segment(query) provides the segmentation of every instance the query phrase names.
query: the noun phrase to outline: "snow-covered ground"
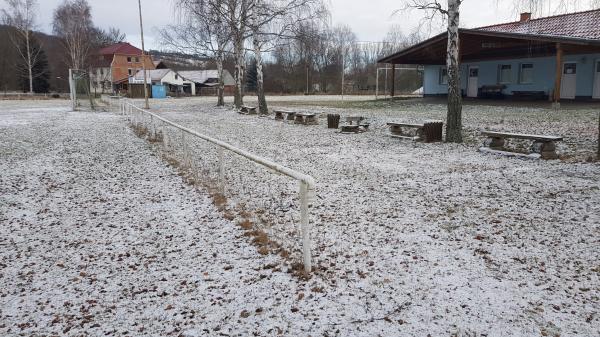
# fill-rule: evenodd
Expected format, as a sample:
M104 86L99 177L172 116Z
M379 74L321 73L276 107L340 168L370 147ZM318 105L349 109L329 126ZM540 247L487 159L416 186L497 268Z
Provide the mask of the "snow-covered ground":
M288 262L274 255L261 256L242 230L215 208L205 192L195 191L159 158L160 150L135 137L121 116L108 113L71 113L57 102L0 103L0 221L2 225L0 279L0 335L79 335L83 334L178 335L184 330L197 335L372 336L600 336L600 166L596 163L522 160L479 154L476 138L465 145L409 143L385 137L385 121L441 117L443 107L413 103L371 109L301 106L301 110L370 116L373 125L367 134L345 135L326 129L323 119L320 126L300 126L214 108L210 99L152 101L152 107L165 117L316 177L318 197L312 211L316 273L308 282L289 274ZM558 126L585 139L583 146L593 150L592 112L573 111L577 119L536 108L465 107L465 124L472 134L484 124L492 126L506 125L530 130ZM265 183L266 173L231 158L228 167L228 193L239 202L249 193L248 205L266 205L272 194L295 188L276 176ZM566 140L562 155L571 153L577 141ZM292 98L287 97L279 102L284 108ZM197 161L213 158L208 152Z

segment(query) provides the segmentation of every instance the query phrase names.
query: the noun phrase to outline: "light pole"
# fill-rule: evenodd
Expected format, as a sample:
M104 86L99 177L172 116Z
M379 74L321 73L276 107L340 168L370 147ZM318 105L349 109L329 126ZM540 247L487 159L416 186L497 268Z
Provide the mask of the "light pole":
M144 45L143 24L142 17L141 4L141 0L138 0L139 15L140 27L141 36L142 52L142 68L144 76L143 75L144 82L143 87L144 85L145 104L144 108L149 109L148 91L147 84L147 74L145 64L145 49Z

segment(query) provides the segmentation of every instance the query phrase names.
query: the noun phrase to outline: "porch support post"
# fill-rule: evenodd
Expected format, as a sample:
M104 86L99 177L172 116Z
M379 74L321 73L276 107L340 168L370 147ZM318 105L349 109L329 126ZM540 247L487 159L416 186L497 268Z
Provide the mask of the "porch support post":
M391 87L390 92L391 100L395 99L394 98L395 92L395 80L396 68L395 70L396 65L392 63L392 67L391 72L392 70L391 79Z
M561 86L562 78L562 60L563 52L561 43L556 43L556 71L555 75L554 98L554 107L558 107L560 103Z

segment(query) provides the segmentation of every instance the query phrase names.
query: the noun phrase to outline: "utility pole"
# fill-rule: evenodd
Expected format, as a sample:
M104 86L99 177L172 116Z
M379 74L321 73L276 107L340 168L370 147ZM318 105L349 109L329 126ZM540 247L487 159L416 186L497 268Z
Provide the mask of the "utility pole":
M307 61L306 66L306 95L309 95L310 91L309 86L309 66Z
M144 85L145 104L144 108L149 109L148 91L147 80L147 73L145 65L145 60L146 62L145 55L144 39L143 30L142 12L141 7L141 0L138 0L139 13L140 29L141 34L142 54L142 66L144 77L143 75L144 81Z
M345 76L345 56L344 47L342 43L342 78L341 91L342 101L344 101L344 94Z

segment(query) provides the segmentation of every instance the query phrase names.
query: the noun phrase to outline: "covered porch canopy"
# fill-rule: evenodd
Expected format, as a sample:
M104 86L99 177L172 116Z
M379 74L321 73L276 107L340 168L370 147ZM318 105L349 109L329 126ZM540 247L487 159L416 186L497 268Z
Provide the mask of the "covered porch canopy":
M521 58L529 58L555 56L557 60L556 75L554 93L554 100L557 101L560 96L560 87L562 71L562 55L593 53L600 53L600 40L544 35L487 31L475 29L459 29L460 36L459 62L473 62L489 60L497 60ZM392 76L395 76L395 64L438 65L446 65L447 33L443 33L434 37L408 48L378 60L378 63L392 64ZM395 89L393 83L390 94L393 98Z

